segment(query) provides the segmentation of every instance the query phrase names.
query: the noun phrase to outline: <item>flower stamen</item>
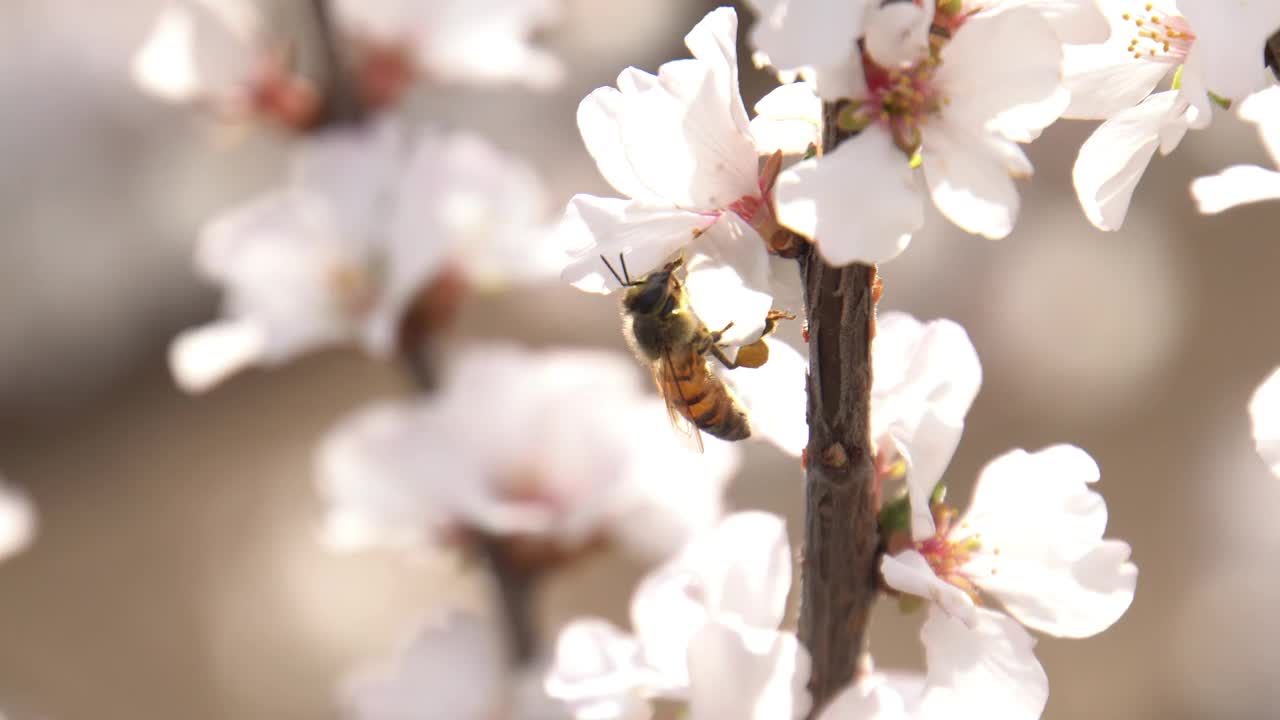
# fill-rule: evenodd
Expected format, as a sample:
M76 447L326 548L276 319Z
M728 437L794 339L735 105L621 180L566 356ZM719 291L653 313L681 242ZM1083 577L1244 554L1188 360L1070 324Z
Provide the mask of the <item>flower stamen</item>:
M1177 14L1162 11L1152 3L1146 3L1142 13L1124 13L1120 16L1127 23L1132 23L1137 30L1126 49L1136 59L1153 61L1168 64L1181 64L1185 59L1195 38L1186 20Z

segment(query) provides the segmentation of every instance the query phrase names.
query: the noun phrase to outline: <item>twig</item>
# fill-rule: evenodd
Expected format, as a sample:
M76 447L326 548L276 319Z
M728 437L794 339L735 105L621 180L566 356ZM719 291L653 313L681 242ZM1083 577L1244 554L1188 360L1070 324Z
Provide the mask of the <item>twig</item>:
M512 668L526 667L535 660L538 652L538 636L533 597L536 587L535 577L510 554L507 542L500 538L485 538L478 541L480 549L488 563L497 588L500 601L509 662Z
M875 330L875 267L859 264L837 269L824 262L817 252L810 249L799 258L805 293L809 343L808 416L810 431L805 488L805 532L802 562L799 638L812 655L811 691L816 712L855 677L870 611L877 592L876 563L879 541L873 491L875 474L869 432L871 372L871 343ZM836 129L837 104L824 107L824 151L829 151L845 138Z
M324 101L322 125L329 126L351 125L358 123L364 118L365 112L358 95L352 86L350 70L345 61L342 45L333 22L328 0L311 0L310 5L320 68L317 83Z

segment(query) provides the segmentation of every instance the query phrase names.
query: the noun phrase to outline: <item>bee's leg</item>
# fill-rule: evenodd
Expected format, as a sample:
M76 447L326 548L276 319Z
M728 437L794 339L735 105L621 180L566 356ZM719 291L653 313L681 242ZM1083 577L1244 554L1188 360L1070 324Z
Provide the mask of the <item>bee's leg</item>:
M742 358L742 352L748 348L754 346L745 346L739 349L738 360L730 359L723 349L718 345L713 344L708 350L722 365L728 369L735 369L741 366L754 367L754 365L745 364L741 362Z
M770 310L766 316L762 337L770 335L776 330L780 320L793 320L796 318L795 314L778 310Z

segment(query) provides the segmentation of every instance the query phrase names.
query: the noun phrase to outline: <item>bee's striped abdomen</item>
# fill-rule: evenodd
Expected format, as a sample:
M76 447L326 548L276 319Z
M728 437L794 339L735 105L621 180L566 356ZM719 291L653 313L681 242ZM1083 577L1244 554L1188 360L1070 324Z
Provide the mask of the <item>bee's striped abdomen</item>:
M676 406L680 413L703 431L725 440L741 440L750 436L750 426L745 412L719 377L713 374L704 356L693 350L686 353L672 354L670 358L671 377L664 378L667 387L662 388L665 395L676 402Z

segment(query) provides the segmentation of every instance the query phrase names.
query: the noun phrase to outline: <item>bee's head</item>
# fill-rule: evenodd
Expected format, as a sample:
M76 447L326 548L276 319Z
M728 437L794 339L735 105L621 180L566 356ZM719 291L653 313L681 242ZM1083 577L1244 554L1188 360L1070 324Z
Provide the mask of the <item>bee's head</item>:
M650 273L641 282L627 288L624 298L624 306L627 311L639 314L651 314L659 311L667 305L672 295L672 279L670 270L663 270Z

